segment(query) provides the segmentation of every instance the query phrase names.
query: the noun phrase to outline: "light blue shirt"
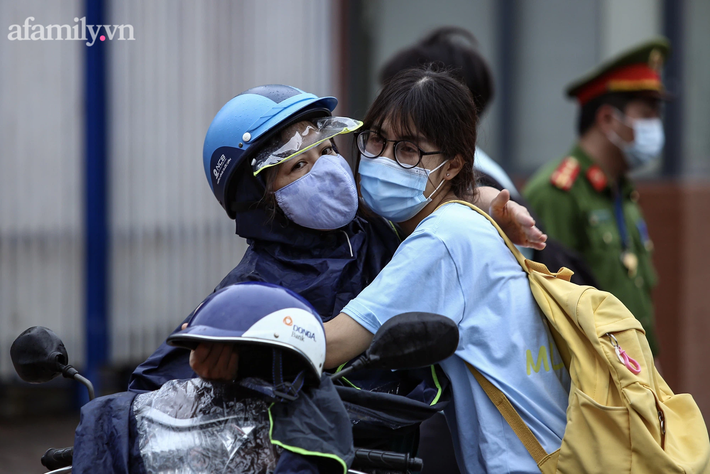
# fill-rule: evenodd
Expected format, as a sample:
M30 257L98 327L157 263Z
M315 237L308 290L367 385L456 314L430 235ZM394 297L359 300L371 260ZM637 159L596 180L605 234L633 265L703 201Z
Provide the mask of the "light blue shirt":
M495 229L483 216L461 204L446 204L428 216L400 246L391 261L368 287L342 310L373 334L389 318L408 311L422 311L442 314L457 322L461 335L455 355L440 363L453 385L453 402L444 410L452 433L458 463L462 471L470 473L540 473L534 461L469 371L464 361L469 362L505 394L548 453L559 448L565 429L569 387L569 377L531 292L526 275Z

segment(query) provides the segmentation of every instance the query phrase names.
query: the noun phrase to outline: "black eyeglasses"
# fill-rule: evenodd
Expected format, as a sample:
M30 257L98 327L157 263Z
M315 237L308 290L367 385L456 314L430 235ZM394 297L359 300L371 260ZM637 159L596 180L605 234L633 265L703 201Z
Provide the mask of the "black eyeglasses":
M420 162L423 156L443 153L441 151L425 152L414 143L407 140L390 140L385 138L375 131L371 130L367 130L358 134L357 139L357 145L360 152L366 157L371 158L375 158L381 155L384 151L388 142L394 142L394 158L399 165L407 169L416 167Z

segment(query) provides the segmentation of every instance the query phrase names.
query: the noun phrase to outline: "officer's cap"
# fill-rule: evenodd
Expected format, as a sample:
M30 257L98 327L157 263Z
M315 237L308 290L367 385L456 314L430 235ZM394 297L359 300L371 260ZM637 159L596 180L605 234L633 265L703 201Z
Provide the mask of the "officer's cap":
M659 36L632 48L604 62L567 86L566 93L569 97L575 97L582 106L594 98L602 95L615 92L638 93L663 99L667 97L660 75L662 66L670 51L670 42L665 38Z

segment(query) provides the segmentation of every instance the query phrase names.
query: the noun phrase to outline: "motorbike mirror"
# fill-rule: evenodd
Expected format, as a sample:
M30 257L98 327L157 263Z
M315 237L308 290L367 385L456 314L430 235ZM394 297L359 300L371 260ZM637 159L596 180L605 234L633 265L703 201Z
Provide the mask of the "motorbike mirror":
M15 370L22 380L31 383L41 383L48 382L62 373L62 368L68 364L68 356L64 345L60 338L52 331L46 327L36 326L24 331L16 338L11 347L11 357Z
M365 365L372 368L389 369L409 369L427 366L438 362L451 356L458 347L459 335L457 324L449 318L438 314L419 312L410 312L397 315L384 323L374 336L370 346L365 353Z

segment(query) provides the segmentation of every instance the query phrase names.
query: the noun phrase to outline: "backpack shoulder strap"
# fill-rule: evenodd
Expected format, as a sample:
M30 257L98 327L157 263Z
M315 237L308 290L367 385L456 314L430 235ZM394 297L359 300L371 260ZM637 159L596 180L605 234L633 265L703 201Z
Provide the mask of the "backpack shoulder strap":
M520 440L538 466L548 454L504 394L488 380L474 367L466 362L467 367L479 383L491 401L498 410Z

